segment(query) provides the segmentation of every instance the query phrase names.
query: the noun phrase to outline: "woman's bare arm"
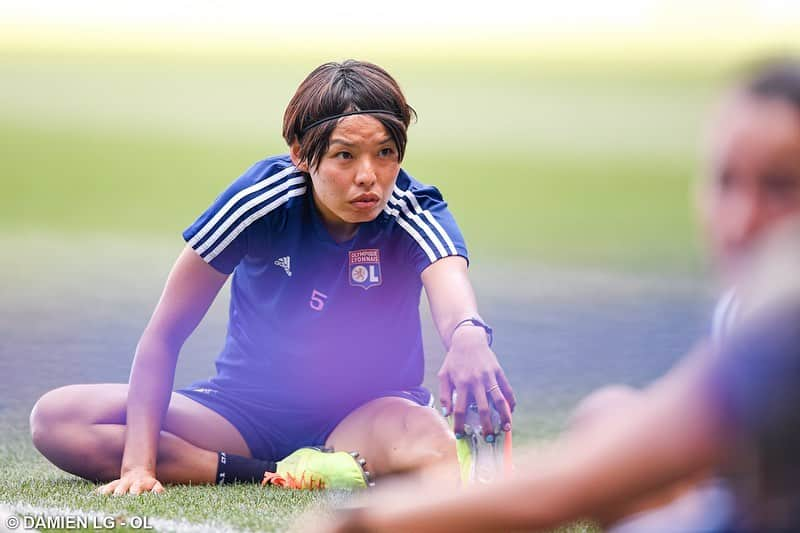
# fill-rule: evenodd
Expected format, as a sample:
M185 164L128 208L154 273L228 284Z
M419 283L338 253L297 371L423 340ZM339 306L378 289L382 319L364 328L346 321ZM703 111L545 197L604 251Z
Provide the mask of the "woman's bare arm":
M164 416L169 404L178 355L184 342L199 323L228 277L211 267L190 248L185 248L176 261L168 277L164 290L152 316L142 335L137 347L130 375L126 422L127 430L120 479L101 487L99 492L120 494L150 491L159 492L163 490L156 477L157 444Z
M493 403L501 418L501 422L506 428L511 429L511 414L516 402L512 389L488 342L486 331L480 327L466 324L456 327L464 319L479 318L475 295L467 273L467 262L462 256L444 257L431 265L422 272L422 279L430 305L433 318L448 353L438 374L440 385L440 400L446 411L454 413L454 429L456 433L463 431L468 398L472 397L477 405L483 427L492 428L489 408ZM451 405L451 399L454 391L458 393L456 405Z

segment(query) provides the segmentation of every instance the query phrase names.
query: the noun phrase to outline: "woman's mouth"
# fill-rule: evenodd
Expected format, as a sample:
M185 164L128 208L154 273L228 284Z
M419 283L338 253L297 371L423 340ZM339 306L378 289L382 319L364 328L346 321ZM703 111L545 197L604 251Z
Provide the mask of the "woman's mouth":
M349 202L357 209L362 210L368 210L372 209L380 202L380 198L377 194L373 193L367 193L359 195Z

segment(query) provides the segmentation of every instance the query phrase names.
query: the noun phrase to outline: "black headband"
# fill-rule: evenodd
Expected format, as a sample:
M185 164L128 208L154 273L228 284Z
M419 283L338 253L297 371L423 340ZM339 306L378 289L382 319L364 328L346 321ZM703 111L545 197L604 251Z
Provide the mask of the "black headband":
M301 130L300 134L303 135L311 129L321 124L347 116L365 114L381 114L390 115L400 119L397 113L388 110L378 109L369 109L365 110L359 110L341 113L317 120L306 126Z

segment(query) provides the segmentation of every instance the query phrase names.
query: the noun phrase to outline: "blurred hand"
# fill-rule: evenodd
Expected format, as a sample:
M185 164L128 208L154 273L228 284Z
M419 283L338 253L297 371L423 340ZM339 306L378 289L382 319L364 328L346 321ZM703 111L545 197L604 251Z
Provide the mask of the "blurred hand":
M453 332L450 348L438 373L440 401L445 415L454 414L454 431L457 438L464 433L464 422L468 405L471 398L477 406L479 415L485 436L493 432L492 427L490 401L501 418L501 429L508 432L511 428L512 412L516 404L513 391L495 355L488 345L485 331L480 327L465 325L458 328ZM453 395L454 391L456 399L453 406Z
M126 494L137 495L146 492L150 492L159 494L164 492L163 486L156 478L154 473L146 469L133 469L125 473L121 478L101 486L94 491L99 494L118 496Z
M367 502L373 499L369 497L361 497L356 499L358 503L350 501L342 508L335 509L333 514L328 510L323 510L318 507L312 508L304 513L291 524L288 533L362 533L376 530L375 525L368 522L366 514L374 510L365 506Z
M362 512L349 512L343 513L339 512L333 521L322 530L317 527L314 531L318 533L321 531L325 533L363 533L375 530L366 524Z

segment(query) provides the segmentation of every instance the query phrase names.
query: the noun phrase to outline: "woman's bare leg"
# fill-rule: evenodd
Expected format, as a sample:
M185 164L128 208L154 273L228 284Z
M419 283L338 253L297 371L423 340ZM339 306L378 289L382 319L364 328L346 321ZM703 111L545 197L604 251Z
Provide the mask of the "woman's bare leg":
M109 481L119 478L125 439L125 422L128 385L124 384L92 384L67 386L46 393L35 405L30 418L31 431L34 444L43 455L61 469L92 481ZM184 396L173 393L160 435L157 468L159 479L166 483L214 483L217 464L217 452L222 451L247 457L251 455L246 443L234 426L219 414Z
M339 424L328 438L326 445L337 450L357 450L367 462L366 469L376 477L389 474L409 472L426 468L435 468L440 471L452 472L452 482L458 483L459 471L454 438L444 419L434 409L416 404L406 399L395 397L384 397L370 401L352 412Z

